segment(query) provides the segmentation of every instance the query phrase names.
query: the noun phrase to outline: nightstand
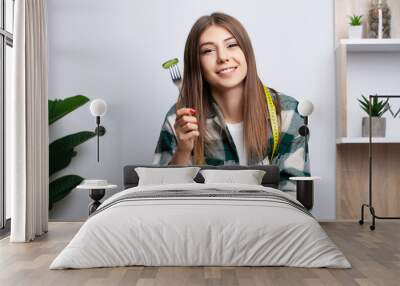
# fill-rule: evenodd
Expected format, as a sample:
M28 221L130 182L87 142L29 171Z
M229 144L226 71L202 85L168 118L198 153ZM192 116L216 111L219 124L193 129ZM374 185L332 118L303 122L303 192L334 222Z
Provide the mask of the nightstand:
M320 179L320 177L290 177L289 180L296 181L296 199L304 205L304 207L310 210L313 208L314 199L313 190L313 185L314 181Z
M77 186L76 188L79 189L88 189L89 191L89 196L93 201L89 206L89 215L90 215L99 207L101 203L100 200L104 197L105 193L106 190L113 189L117 187L117 185L108 184L106 180L84 180L82 184Z

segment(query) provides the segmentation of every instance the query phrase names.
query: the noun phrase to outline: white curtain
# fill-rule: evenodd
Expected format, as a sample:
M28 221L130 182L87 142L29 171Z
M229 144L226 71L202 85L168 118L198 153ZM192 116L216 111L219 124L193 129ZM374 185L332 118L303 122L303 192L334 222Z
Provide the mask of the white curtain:
M10 104L11 108L7 125L10 130L10 138L9 155L11 198L11 231L10 242L28 242L48 231L48 193L49 183L48 168L48 77L47 44L46 0L15 0L14 35L14 45L13 49L14 55L13 90Z

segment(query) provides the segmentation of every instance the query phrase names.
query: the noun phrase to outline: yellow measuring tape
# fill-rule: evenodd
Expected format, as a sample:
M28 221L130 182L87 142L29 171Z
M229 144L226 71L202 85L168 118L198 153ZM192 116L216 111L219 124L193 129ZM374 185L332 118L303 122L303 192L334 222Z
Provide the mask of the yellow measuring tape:
M277 115L276 109L272 97L268 88L264 85L264 92L266 97L268 109L270 117L270 121L272 130L273 138L273 147L270 162L271 164L278 146L279 138L279 131Z

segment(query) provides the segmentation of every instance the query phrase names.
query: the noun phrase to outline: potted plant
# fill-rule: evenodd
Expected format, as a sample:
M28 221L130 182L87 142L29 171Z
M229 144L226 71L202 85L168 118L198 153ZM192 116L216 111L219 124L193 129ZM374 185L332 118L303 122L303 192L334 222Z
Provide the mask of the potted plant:
M354 16L349 16L350 20L349 24L350 24L348 32L348 35L350 39L361 39L363 34L362 19L362 15L352 15Z
M49 209L51 209L54 203L61 200L66 196L78 185L85 179L75 174L60 176L54 179L54 174L67 167L71 161L77 154L76 147L97 135L96 133L89 131L82 131L73 134L67 135L54 141L49 144L49 175L51 179L49 186ZM90 101L86 96L80 95L73 96L63 99L48 100L48 107L49 125L50 125L71 112Z
M369 115L371 115L372 124L372 134L371 132L372 137L385 137L386 125L386 119L381 116L389 109L388 102L389 99L383 100L378 100L378 98L373 98L371 103L363 94L361 99L356 99L360 102L360 106L368 115L368 117L362 117L362 137L369 137ZM370 113L371 110L371 114Z

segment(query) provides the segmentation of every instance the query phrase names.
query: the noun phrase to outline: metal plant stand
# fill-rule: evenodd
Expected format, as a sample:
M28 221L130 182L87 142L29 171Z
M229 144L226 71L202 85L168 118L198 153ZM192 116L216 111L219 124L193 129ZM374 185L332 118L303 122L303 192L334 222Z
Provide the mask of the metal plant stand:
M375 219L400 219L400 217L384 217L376 215L375 212L372 201L372 125L371 108L372 104L370 104L369 107L369 203L367 204L362 204L361 211L361 220L360 218L359 223L361 226L364 222L364 209L365 207L369 208L372 218L372 225L370 225L370 230L375 230ZM373 98L388 98L386 99L395 98L400 98L400 95L369 95L369 99L370 103Z

